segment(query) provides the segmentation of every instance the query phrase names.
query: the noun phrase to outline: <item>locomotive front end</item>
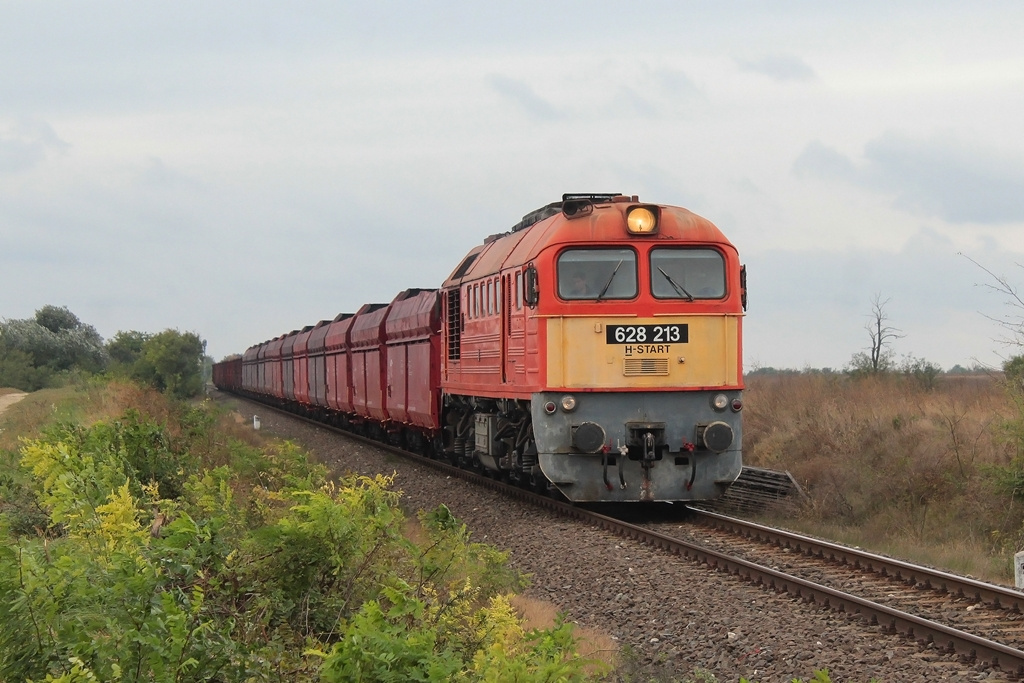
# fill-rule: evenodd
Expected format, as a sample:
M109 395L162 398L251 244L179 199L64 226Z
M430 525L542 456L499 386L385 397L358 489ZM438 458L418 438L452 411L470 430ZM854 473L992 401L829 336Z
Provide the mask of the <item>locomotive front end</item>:
M532 418L540 465L545 474L571 501L699 500L717 498L739 474L742 463L742 394L737 382L725 379L737 369L726 357L736 357L724 339L735 338L735 322L727 318L677 318L652 322L614 322L616 318L583 317L548 321L548 349L561 349L563 358L548 358L549 383L562 389L536 393L532 405ZM670 330L681 332L675 341L648 343L608 342L623 330L633 333Z
M532 397L531 412L539 464L545 476L572 502L680 501L718 498L738 476L742 466L742 399L741 334L745 281L735 250L714 226L683 209L641 205L625 197L596 208L585 221L567 220L561 232L566 238L539 267L554 285L551 301L543 307L540 345L545 351L545 387Z

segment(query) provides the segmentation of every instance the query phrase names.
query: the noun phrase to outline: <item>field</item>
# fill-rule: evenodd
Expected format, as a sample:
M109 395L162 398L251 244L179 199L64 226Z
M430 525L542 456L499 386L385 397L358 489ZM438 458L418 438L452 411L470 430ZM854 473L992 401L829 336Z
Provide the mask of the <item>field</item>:
M798 530L993 581L1013 584L1013 553L1021 548L1024 482L1020 448L1024 442L1024 410L1019 393L1007 386L1001 374L943 376L924 384L902 374L852 379L844 375L809 372L751 376L745 398L745 464L789 471L811 496L801 508L776 511L771 521Z

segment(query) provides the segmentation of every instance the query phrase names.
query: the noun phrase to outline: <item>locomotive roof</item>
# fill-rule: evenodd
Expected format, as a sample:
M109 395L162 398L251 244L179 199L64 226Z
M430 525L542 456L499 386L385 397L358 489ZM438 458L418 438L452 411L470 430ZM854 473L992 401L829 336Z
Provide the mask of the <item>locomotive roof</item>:
M618 197L622 197L621 193L600 193L596 194L578 193L568 193L562 195L562 201L554 202L529 213L507 233L494 235L487 239L498 238L507 234L527 228L540 221L562 212L566 202L574 202L607 203ZM633 202L638 201L634 195Z
M638 196L610 194L564 194L561 201L551 203L527 214L507 232L491 235L469 252L446 280L443 287L455 286L464 280L471 280L493 274L502 269L523 265L535 259L545 248L581 242L586 244L677 241L732 246L728 240L714 224L684 208L666 205L656 205L662 217L661 228L655 235L627 235L625 228L625 209L640 205Z

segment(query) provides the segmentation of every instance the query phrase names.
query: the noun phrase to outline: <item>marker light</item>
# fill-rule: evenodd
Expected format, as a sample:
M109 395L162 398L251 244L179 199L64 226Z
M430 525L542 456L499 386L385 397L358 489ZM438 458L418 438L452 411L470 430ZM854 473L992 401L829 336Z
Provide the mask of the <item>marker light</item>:
M560 401L563 412L572 412L576 408L577 402L575 398L571 395L567 395L562 397L561 402Z
M724 411L729 404L729 401L727 396L723 394L717 394L713 399L712 404L714 409L718 411Z
M657 207L639 206L630 208L627 212L626 217L627 231L631 234L652 234L656 233L658 228Z
M544 404L544 412L549 415L554 414L557 408L556 404L552 401L549 401Z

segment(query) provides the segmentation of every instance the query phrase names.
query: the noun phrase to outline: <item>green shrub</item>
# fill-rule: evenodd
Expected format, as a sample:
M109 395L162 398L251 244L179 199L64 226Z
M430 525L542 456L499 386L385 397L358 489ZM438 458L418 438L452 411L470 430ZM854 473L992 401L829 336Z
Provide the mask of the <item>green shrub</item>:
M136 411L86 427L66 422L50 427L42 438L22 441L18 462L0 459L0 649L0 680L120 681L249 680L383 680L450 680L584 680L584 663L576 654L570 623L525 634L504 594L524 585L524 578L507 568L506 555L470 540L467 530L443 507L421 516L422 531L411 535L390 477L348 478L335 485L291 443L260 450L231 441L226 449L243 472L201 461L191 450L212 455L211 418L202 406L190 410L169 409L162 425Z
M11 347L0 338L0 387L10 387L25 391L34 391L48 386L54 371L46 366L37 367L30 353Z

